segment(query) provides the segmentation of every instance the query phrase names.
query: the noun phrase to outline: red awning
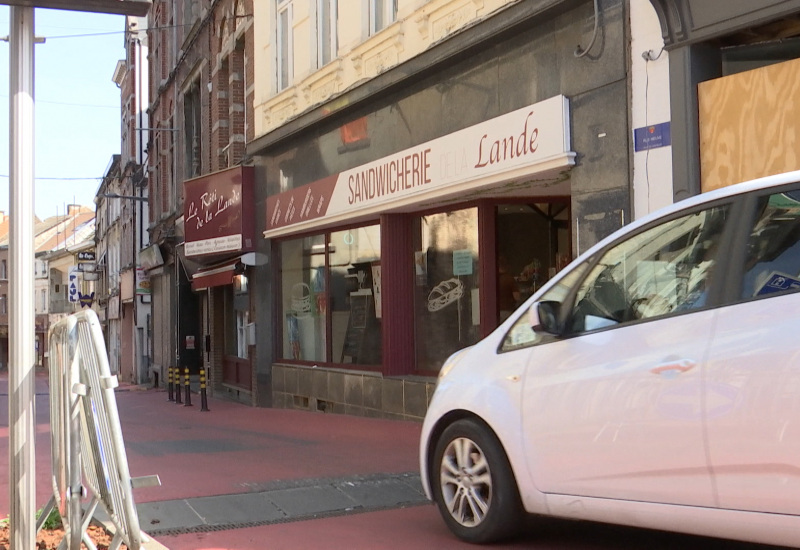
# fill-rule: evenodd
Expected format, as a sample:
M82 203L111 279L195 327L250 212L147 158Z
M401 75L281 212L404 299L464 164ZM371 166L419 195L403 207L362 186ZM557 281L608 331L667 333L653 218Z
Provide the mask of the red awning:
M239 257L228 262L207 268L198 270L192 277L192 289L196 291L218 286L233 284L233 279L236 273L237 266L241 265Z

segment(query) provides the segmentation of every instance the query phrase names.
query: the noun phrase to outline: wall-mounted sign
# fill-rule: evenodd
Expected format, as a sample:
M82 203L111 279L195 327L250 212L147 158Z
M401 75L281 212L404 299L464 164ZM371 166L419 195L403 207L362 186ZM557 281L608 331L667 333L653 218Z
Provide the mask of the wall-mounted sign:
M666 122L658 124L634 129L634 150L637 152L671 145L671 141L670 122Z
M146 270L142 267L136 267L136 282L135 295L151 295L151 284L149 276Z
M470 193L479 193L506 181L521 180L525 186L538 174L543 181L556 181L562 172L574 164L575 153L570 151L568 98L560 95L343 172L267 198L266 226L265 237L270 238L325 224L344 221L357 215L378 213L390 208L466 196Z
M215 254L226 252L247 252L254 249L253 167L236 167L186 181L184 185L185 198L184 203L185 253L187 257Z
M78 266L70 266L68 273L68 298L69 302L74 303L79 303L79 270Z

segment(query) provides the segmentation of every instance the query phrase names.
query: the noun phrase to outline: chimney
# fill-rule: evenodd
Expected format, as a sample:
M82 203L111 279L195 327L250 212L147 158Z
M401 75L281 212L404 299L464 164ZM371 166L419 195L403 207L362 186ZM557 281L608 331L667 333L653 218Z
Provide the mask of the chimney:
M80 212L80 205L73 204L69 204L68 206L67 204L67 215L70 216L74 216L79 214Z
M5 215L4 211L0 211L0 224L4 223L5 219Z

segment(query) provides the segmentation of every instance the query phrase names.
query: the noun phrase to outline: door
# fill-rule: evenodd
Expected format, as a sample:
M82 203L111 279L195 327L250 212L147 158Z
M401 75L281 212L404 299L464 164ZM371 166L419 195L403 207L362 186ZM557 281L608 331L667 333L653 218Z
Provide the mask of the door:
M714 501L702 422L703 368L717 313L709 299L717 253L730 210L729 205L720 205L667 221L626 238L602 252L576 290L563 301L560 317L566 337L532 347L524 385L524 417L525 443L534 482L542 492L703 506L712 506ZM543 300L562 300L545 295Z
M732 301L737 302L721 310L710 354L706 393L709 451L721 508L800 515L800 362L800 201L800 191L768 194L758 200L756 220L748 231L741 288Z

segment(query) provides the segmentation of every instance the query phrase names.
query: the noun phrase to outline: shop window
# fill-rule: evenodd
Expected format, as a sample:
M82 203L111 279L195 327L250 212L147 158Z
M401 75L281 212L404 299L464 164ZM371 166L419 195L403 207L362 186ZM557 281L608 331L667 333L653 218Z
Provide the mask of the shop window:
M237 357L246 359L248 356L247 352L248 344L247 332L249 327L249 311L236 311L237 347Z
M285 241L281 244L282 266L283 358L304 361L376 365L381 363L380 248L380 228L376 225Z
M224 352L225 356L247 359L249 342L248 337L248 331L250 322L249 309L249 297L247 293L246 277L242 275L235 275L234 284L220 288L223 293L223 298L221 302L223 306L224 329Z
M479 284L478 215L477 207L463 210L423 216L415 220L414 234L415 250L415 289L414 296L417 369L423 371L437 371L448 356L454 352L477 342L481 337L480 329Z

